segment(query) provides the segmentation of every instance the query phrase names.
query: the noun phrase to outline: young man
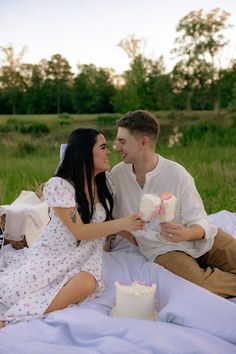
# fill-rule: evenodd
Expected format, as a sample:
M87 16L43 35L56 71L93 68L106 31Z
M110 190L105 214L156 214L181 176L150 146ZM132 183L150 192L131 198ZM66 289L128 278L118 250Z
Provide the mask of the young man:
M118 129L116 143L116 148L121 154L124 161L113 167L112 172L116 190L115 205L115 217L121 217L138 211L141 197L144 193L155 193L160 195L165 192L172 192L177 199L177 209L175 221L167 223L161 223L156 219L145 225L145 229L134 233L140 251L146 258L159 264L178 275L209 290L223 297L236 296L236 240L231 236L215 226L209 221L200 196L195 186L194 180L184 167L155 153L156 145L159 133L159 124L155 117L147 111L140 110L127 113L117 121Z

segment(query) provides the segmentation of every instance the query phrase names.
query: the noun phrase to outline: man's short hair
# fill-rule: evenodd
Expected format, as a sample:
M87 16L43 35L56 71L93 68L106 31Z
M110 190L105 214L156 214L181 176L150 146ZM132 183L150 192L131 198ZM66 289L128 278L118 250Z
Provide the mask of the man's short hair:
M152 141L156 143L158 138L160 129L159 127L159 123L155 116L149 112L144 110L138 110L134 111L131 111L126 114L119 119L118 118L117 125L118 127L122 127L128 129L131 134L136 136L141 135L147 135Z

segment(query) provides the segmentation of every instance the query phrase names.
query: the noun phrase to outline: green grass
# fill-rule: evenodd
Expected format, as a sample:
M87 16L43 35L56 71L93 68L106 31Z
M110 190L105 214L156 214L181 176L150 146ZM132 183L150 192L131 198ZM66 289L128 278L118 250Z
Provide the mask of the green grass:
M12 202L19 194L23 190L31 190L35 191L39 186L42 183L52 176L55 170L59 160L58 153L53 153L49 155L42 155L36 154L22 158L13 156L6 158L4 162L4 166L0 173L0 204L8 204ZM1 166L3 163L3 161L1 161Z
M214 213L220 210L228 210L236 213L236 200L235 196L236 176L236 145L226 146L209 146L207 147L200 143L196 143L189 147L174 147L170 149L160 148L159 153L166 157L176 161L183 165L191 174L194 177L196 186L203 200L206 210L208 214Z
M227 129L223 127L207 131L199 130L200 121L183 122L188 127L196 123L196 128L189 130L185 135L184 143L170 148L167 146L169 130L160 129L165 138L161 138L157 150L164 157L172 159L182 164L193 175L198 190L204 202L205 207L208 214L224 209L236 212L235 188L236 182L236 155L235 126ZM36 190L38 186L52 176L59 162L59 150L60 144L65 142L68 135L74 128L82 126L97 126L93 119L98 115L86 116L66 117L68 116L59 116L34 116L34 121L46 122L50 128L50 133L39 136L32 134L20 134L16 132L0 133L0 204L9 204L17 197L22 190ZM99 126L105 132L111 146L115 133L115 126L110 127L106 124ZM121 160L118 153L112 152L111 157L112 166ZM59 121L72 119L72 124L60 126ZM9 116L0 116L0 124L8 120ZM18 119L29 121L29 116L22 116ZM229 123L224 125L228 127Z

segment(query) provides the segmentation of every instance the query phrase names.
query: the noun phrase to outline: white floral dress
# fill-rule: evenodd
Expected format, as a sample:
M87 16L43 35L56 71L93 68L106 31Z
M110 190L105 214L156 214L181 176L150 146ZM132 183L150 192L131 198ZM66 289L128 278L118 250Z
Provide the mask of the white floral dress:
M62 223L51 207L61 207L65 208L76 207L74 187L64 179L57 177L53 177L45 184L44 191L44 196L50 208L50 212L51 220L42 235L25 256L21 257L15 251L15 256L4 260L5 266L0 273L0 320L9 322L29 319L33 317L41 317L45 312L50 303L62 287L76 274L80 271L86 271L92 274L97 280L97 288L93 296L98 294L103 288L103 283L101 278L102 264L102 254L104 238L89 241L83 240L77 247L77 242L75 238ZM92 222L96 223L104 221L106 214L102 204L97 203L92 220Z

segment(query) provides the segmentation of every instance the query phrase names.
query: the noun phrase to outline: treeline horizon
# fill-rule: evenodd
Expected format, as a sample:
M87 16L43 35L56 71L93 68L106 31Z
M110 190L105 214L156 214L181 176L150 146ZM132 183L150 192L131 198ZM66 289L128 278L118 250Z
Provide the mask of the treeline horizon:
M220 58L223 49L229 42L223 32L231 26L227 23L230 14L223 10L216 8L205 14L203 10L192 11L181 19L176 29L177 35L172 53L179 59L171 71L167 73L163 57L154 60L146 57L141 51L142 45L142 40L132 35L120 41L119 45L126 53L130 60L129 66L122 76L118 76L113 69L97 67L93 64L83 64L78 66L78 73L74 74L68 61L61 54L55 53L49 60L43 59L37 64L23 63L25 51L24 47L20 53L15 54L13 47L0 48L5 60L5 64L0 66L0 114L52 114L65 112L73 114L92 113L105 113L124 112L137 109L146 109L154 111L191 110L214 110L218 115L221 109L236 111L236 58L232 58L227 68L223 68L220 62Z

